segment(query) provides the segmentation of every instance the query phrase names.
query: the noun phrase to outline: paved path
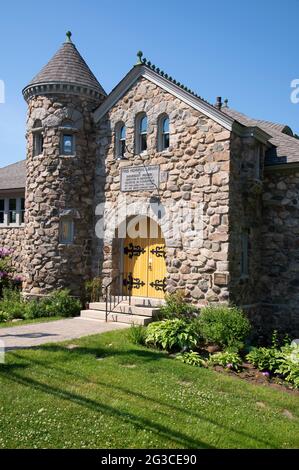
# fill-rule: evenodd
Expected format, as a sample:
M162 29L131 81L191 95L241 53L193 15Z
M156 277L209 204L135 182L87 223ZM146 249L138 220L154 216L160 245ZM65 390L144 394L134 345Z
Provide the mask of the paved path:
M77 317L78 318L64 319L50 322L40 323L36 323L25 325L21 325L14 327L0 328L0 340L4 342L5 350L30 348L47 343L59 342L85 336L128 327L128 325L112 322L107 323L99 321L88 320Z

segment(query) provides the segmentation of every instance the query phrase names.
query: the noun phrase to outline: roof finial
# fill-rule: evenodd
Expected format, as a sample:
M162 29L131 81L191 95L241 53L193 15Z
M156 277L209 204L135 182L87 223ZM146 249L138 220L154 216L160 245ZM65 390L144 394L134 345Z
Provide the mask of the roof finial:
M137 52L137 55L138 59L136 65L142 65L143 61L142 63L143 52L141 50Z
M71 38L72 34L71 31L67 31L66 34L66 42L72 42Z
M228 108L228 101L227 97L224 101L223 109L224 108Z

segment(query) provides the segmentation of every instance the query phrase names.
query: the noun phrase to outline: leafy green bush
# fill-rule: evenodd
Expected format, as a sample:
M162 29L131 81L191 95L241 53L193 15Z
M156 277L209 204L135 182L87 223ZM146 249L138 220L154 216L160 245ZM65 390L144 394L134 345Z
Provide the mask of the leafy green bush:
M187 352L181 353L176 356L176 360L177 359L184 363L194 366L202 367L206 367L206 362L197 352L193 351L191 351Z
M25 303L21 296L21 293L17 290L13 290L6 288L3 291L3 297L0 301L0 310L3 314L6 320L11 320L16 318L20 318L25 319Z
M15 275L15 270L12 264L12 258L13 250L4 247L0 247L0 298L2 298L5 289L20 289L22 281L20 276Z
M181 319L173 319L171 320L165 320L158 322L151 323L147 328L146 333L146 344L151 345L169 351L178 351L184 349L191 349L197 346L200 338L193 322L189 323Z
M129 339L132 343L141 345L145 345L146 335L146 328L140 325L132 325L130 329L129 330L128 335Z
M2 317L6 320L11 320L15 318L30 319L45 317L57 316L70 317L79 314L81 307L81 302L70 295L68 290L55 291L50 296L37 300L24 300L21 293L17 290L4 289L3 297L0 301L0 310L2 313Z
M97 277L92 279L85 282L85 301L90 302L96 302L100 301L102 294L102 279L99 277Z
M45 300L45 310L46 316L56 316L71 317L75 316L79 314L81 309L81 304L80 300L71 296L68 288L63 290L55 291Z
M246 356L246 360L260 370L265 371L263 370L274 372L277 368L279 364L278 360L280 355L280 351L272 347L270 348L262 347L257 348L253 348Z
M280 352L280 356L278 359L278 366L274 373L283 375L284 379L288 382L292 383L296 387L294 388L299 388L299 344L292 344L287 346L282 347Z
M238 354L234 352L228 351L223 351L225 352L220 352L213 354L212 353L209 357L208 364L211 365L219 365L226 368L237 371L240 371L242 367L242 360Z
M236 307L218 306L209 306L202 309L198 322L199 331L207 343L213 343L223 348L234 348L238 350L242 348L245 340L249 334L251 327L249 321L242 311Z
M177 293L171 294L166 295L166 300L165 298L166 303L160 309L159 318L164 319L168 319L179 318L187 320L195 318L199 314L199 309L190 303L187 303L183 292L179 291Z

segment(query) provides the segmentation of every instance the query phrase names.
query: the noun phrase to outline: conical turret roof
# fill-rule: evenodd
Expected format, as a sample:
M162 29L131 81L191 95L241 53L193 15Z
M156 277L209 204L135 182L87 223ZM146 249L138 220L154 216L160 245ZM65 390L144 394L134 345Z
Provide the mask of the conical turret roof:
M84 93L93 96L106 96L106 93L78 51L76 47L70 39L71 33L67 32L67 40L60 48L52 58L22 91L26 100L30 95L39 93L42 91L47 93L51 92L80 93Z

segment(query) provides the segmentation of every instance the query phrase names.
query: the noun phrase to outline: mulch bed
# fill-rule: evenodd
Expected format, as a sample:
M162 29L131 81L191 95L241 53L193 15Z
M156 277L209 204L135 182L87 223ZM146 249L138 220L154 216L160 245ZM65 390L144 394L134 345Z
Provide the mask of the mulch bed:
M262 385L269 386L278 390L281 391L287 392L292 394L299 395L299 390L294 389L289 383L275 376L271 376L268 378L264 376L262 372L255 368L252 364L248 363L242 363L243 370L239 372L232 371L221 366L214 366L213 369L218 372L227 374L227 375L248 381L257 385Z

